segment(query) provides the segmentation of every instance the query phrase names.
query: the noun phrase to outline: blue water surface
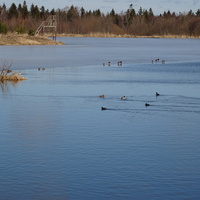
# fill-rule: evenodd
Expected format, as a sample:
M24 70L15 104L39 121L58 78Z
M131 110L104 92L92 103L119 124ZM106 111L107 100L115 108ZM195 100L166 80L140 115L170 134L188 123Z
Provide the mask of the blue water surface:
M94 200L112 199L117 200L127 199L146 200L174 200L187 199L198 200L200 196L200 158L200 47L200 39L166 39L104 38L57 38L66 44L61 46L0 46L0 53L1 63L11 63L14 70L20 71L27 80L20 82L0 82L0 200L17 200L21 199L34 200ZM118 66L117 61L122 61L122 66ZM105 98L99 98L100 94L105 94ZM121 96L126 96L127 100L121 100ZM46 69L38 71L42 66ZM102 111L100 107L108 108ZM145 103L151 104L146 108ZM165 60L165 64L162 64L161 60ZM159 58L159 63L154 61ZM110 61L112 66L107 66ZM156 96L157 91L160 95Z

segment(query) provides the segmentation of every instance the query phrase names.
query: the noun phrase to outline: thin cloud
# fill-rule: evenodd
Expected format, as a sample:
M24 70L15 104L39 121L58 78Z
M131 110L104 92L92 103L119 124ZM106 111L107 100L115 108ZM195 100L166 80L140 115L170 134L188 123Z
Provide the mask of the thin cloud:
M200 0L193 0L193 5L197 6L195 5L200 4Z

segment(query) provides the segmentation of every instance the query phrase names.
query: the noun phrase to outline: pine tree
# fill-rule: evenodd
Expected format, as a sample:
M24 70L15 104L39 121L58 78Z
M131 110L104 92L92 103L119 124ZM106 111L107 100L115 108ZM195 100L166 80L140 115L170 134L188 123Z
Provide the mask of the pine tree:
M12 17L18 18L18 11L16 6L15 3L12 3L11 7L9 8L8 15L9 19L14 18Z
M22 12L21 10L22 16L25 20L26 17L27 19L29 14L28 10L27 5L25 0L23 3Z

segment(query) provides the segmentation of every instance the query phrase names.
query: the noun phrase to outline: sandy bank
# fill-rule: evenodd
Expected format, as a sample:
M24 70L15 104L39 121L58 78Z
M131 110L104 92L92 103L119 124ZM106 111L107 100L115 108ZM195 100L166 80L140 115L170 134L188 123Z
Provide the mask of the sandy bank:
M59 45L64 44L61 42L54 41L44 36L33 36L25 35L13 34L10 34L6 35L0 35L0 45Z

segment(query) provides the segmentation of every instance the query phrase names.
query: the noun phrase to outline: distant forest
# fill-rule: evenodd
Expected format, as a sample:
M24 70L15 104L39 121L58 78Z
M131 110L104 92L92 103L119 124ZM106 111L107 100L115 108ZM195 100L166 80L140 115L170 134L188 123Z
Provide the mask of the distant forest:
M51 15L57 15L58 23L58 33L71 34L84 34L97 33L121 35L129 34L130 35L141 36L164 35L195 36L200 36L200 9L195 11L189 10L188 13L178 13L167 11L159 15L154 15L152 8L148 10L140 8L137 12L132 4L127 9L127 10L117 14L114 9L106 14L101 12L99 9L86 11L83 7L79 8L72 5L66 8L54 10L56 9L48 10L43 6L39 8L38 6L33 4L28 8L25 0L22 4L17 5L13 2L9 8L4 4L0 6L0 33L16 32L20 34L27 33L34 35L34 33L41 23L47 19Z

